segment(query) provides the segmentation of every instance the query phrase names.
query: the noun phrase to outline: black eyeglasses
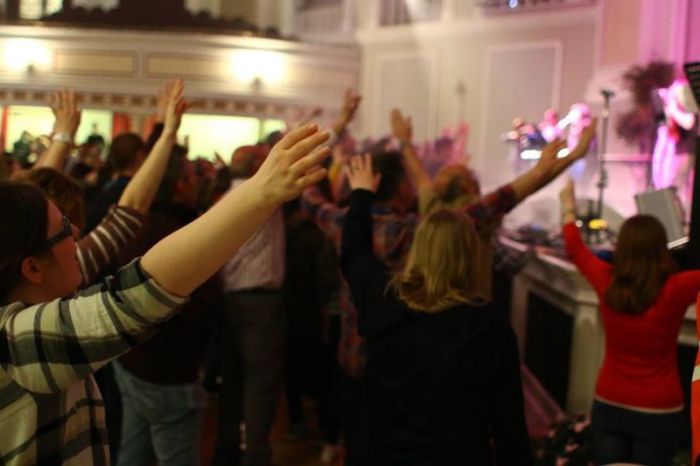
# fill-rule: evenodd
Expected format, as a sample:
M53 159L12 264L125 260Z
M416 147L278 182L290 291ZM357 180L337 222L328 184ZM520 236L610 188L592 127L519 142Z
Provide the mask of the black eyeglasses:
M72 225L69 219L64 215L62 220L63 224L63 229L56 234L48 238L41 243L40 249L47 250L51 248L63 240L73 235Z

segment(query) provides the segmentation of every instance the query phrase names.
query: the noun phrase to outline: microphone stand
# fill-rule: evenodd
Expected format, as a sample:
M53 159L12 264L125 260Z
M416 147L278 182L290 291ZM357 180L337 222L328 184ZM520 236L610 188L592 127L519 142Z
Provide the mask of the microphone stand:
M598 195L595 213L595 218L602 219L603 211L604 191L608 185L608 175L605 158L607 146L610 106L611 98L615 95L613 91L608 89L601 89L601 93L604 99L603 109L601 113L601 137L597 149L597 157L599 165L599 180L597 184L598 191ZM596 241L600 242L600 237L599 232L596 232Z

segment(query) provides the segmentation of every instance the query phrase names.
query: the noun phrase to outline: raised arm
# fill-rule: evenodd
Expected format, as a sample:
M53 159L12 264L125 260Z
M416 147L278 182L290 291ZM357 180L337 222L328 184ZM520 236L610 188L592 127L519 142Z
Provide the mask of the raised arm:
M157 110L155 122L148 137L145 142L146 149L150 152L153 148L162 134L168 110L169 97L176 80L170 80L159 91L157 98Z
M342 134L346 129L348 125L354 118L357 109L361 101L361 96L354 93L352 89L348 88L345 93L342 107L338 116L333 123L331 127L336 138Z
M516 199L518 203L548 184L576 161L586 156L591 142L595 136L596 130L597 120L593 119L591 123L583 130L578 144L569 154L561 158L558 157L559 152L566 147L566 142L562 140L558 139L546 145L543 150L538 163L530 170L516 179L511 183Z
M373 220L371 212L371 202L380 182L380 176L373 173L371 156L366 154L362 156L356 156L351 159L348 176L352 191L350 198L350 206L343 226L341 255L340 260L342 273L350 288L353 302L357 311L359 333L366 337L370 329L382 324L387 319L386 292L389 279L387 268L373 253Z
M344 189L346 189L347 175L346 169L349 158L344 154L342 145L337 144L332 147L332 159L330 167L328 169L328 176L331 194L334 202L338 202L342 199Z
M558 158L559 151L565 147L565 143L561 141L555 141L549 144L543 149L541 157L536 166L513 181L482 197L464 208L466 214L470 216L478 231L485 231L497 225L503 216L511 210L521 201L546 185L559 175L575 161L585 156L588 151L588 147L595 134L595 119L591 124L584 129L579 144L565 158Z
M183 80L177 80L167 84L167 102L164 120L164 127L161 134L150 153L127 186L118 202L119 206L132 208L142 213L146 213L149 209L162 180L170 157L171 152L176 140L176 136L182 117L187 105L183 99L184 85Z
M229 193L206 213L193 222L162 240L146 253L141 260L142 268L167 290L177 295L184 296L189 294L216 272L269 217L283 202L297 196L307 187L321 180L327 172L318 165L328 156L328 148L321 147L328 137L327 133L320 133L316 125L306 125L290 132L274 146L264 163L253 177Z
M589 249L583 241L579 230L575 223L577 218L576 209L576 201L573 182L570 179L559 193L562 212L562 223L563 227L562 232L564 238L566 250L569 257L579 270L584 277L590 282L598 293L602 294L605 288L608 284L607 280L608 278L607 274L602 272L610 270L610 265L599 258Z
M398 109L393 109L390 114L390 118L393 136L397 138L400 144L402 155L403 153L406 168L416 188L420 192L432 188L432 181L429 175L418 156L412 141L412 122L410 117L404 117Z
M380 175L373 173L371 155L366 153L362 156L355 156L351 159L348 177L352 191L351 205L346 216L343 228L341 255L341 263L345 273L347 265L362 257L373 256L372 238L373 222L370 210L371 200L379 185Z
M49 167L63 172L66 161L74 142L75 135L79 126L81 117L81 113L77 106L76 97L73 91L64 89L55 92L53 97L52 108L55 118L54 131L51 139L51 143L45 154L38 160L34 167L35 168Z
M112 263L127 244L133 240L142 227L143 216L147 213L163 178L175 140L182 113L186 106L182 99L182 81L171 81L165 87L159 99L159 107L163 106L163 116L158 115L167 128L162 131L148 158L141 166L125 189L116 207L112 208L96 227L78 242L77 256L83 277L83 286L91 285L107 265Z
M575 192L573 182L570 178L559 193L560 203L562 214L561 221L562 225L575 222L577 219L577 212Z

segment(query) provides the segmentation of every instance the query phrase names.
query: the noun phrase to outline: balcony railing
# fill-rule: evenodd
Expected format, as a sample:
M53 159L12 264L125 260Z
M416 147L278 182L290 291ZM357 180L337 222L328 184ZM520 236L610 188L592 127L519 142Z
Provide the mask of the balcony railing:
M382 0L380 3L380 16L379 24L382 26L387 26L407 24L422 22L439 21L442 15L443 0Z
M303 34L313 35L337 34L343 29L345 17L344 7L342 3L330 4L315 6L299 10L299 26Z
M476 6L486 13L514 13L528 11L551 9L573 6L591 5L595 3L595 0L475 0Z

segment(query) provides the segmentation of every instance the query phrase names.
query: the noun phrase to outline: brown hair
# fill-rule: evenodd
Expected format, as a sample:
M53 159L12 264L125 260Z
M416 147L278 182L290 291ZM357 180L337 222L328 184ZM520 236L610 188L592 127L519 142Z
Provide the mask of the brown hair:
M85 225L85 215L84 194L79 184L73 179L59 171L46 167L26 171L17 176L15 180L33 185L41 189L45 196L52 201L71 222L75 226L82 232Z
M443 209L434 212L424 219L417 227L404 270L393 277L389 286L394 288L399 298L405 302L410 308L430 313L438 312L459 304L480 302L484 300L476 289L476 275L484 272L475 258L479 256L478 251L482 246L473 224L469 218L459 211Z
M453 203L458 199L463 196L475 199L480 195L480 185L473 171L460 164L445 165L437 174L434 183L434 187L437 197L444 203L448 204Z
M48 206L46 198L38 188L27 184L8 181L0 181L0 203L3 207L3 215L0 215L0 278L0 305L8 304L10 294L20 282L22 275L21 269L23 260L27 257L41 253L41 246L47 237L48 223Z
M643 314L656 300L667 278L677 270L677 266L670 254L667 247L667 236L663 225L654 217L647 215L636 215L626 220L623 224L616 244L612 282L605 292L605 299L608 305L616 311L631 314Z
M146 151L146 146L141 137L133 133L127 133L117 136L111 143L107 157L107 161L117 173L133 168L137 168L138 161L138 155Z

